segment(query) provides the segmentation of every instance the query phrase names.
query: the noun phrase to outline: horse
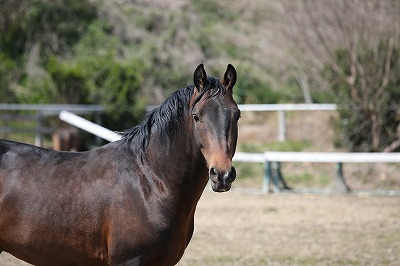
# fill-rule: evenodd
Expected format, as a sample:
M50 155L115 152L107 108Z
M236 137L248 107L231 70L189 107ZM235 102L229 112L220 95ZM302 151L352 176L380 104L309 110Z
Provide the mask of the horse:
M87 150L83 142L82 137L79 131L76 127L63 127L54 131L52 135L52 141L53 147L55 150L62 151L83 151Z
M209 179L213 192L228 192L236 176L236 169L231 165L237 142L240 111L233 97L233 90L237 77L236 69L229 63L222 80L208 75L201 63L194 71L192 84L171 94L160 106L149 112L141 123L121 134L121 139L90 151L82 152L60 152L0 139L0 252L5 251L24 261L36 265L175 265L181 258L194 232L194 215L197 204Z

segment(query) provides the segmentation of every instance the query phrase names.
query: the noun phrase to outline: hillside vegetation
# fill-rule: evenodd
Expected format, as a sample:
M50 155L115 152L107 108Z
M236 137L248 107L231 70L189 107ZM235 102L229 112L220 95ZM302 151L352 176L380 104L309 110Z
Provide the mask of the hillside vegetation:
M343 144L354 150L397 150L400 146L398 124L399 118L396 114L396 105L400 100L400 94L397 89L400 83L399 62L400 3L396 1L369 1L363 0L343 1L277 1L155 0L151 1L139 0L66 0L17 0L0 2L0 102L35 103L86 103L101 104L107 107L105 125L119 131L131 126L142 117L146 104L158 104L171 92L191 82L193 69L200 63L204 63L209 74L216 76L221 75L229 62L237 68L239 75L235 93L236 100L240 103L320 102L337 102L344 107L336 126L343 135Z

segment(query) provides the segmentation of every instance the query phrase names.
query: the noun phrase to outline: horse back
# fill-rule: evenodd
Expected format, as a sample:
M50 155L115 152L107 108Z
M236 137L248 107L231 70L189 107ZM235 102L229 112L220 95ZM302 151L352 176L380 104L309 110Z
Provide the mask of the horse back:
M16 142L0 140L0 251L4 250L26 261L36 264L75 264L76 260L85 265L98 264L102 261L107 261L107 223L105 218L108 206L106 189L110 190L111 186L105 187L108 182L103 182L101 178L93 178L93 176L103 176L108 174L100 167L89 163L95 156L88 153L71 153L54 151ZM103 175L96 175L96 171L103 171ZM100 193L102 197L95 196ZM92 257L85 255L90 253Z
M36 265L96 265L121 263L130 259L134 262L150 261L157 265L164 265L165 261L174 262L180 258L193 232L193 220L194 210L189 219L177 220L174 215L175 210L161 210L171 199L167 199L156 192L152 175L144 172L134 155L112 143L93 151L80 153L54 151L16 142L0 140L0 251L4 250L19 258ZM167 248L163 245L172 241L180 244L171 245ZM162 251L162 255L154 257Z

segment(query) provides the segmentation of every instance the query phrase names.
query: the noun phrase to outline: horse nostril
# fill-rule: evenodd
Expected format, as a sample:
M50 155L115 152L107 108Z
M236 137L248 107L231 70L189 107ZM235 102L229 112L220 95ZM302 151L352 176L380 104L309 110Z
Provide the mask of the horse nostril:
M215 176L213 177L218 176L218 171L213 167L210 168L210 174L209 172L210 176Z
M232 166L230 173L229 171L228 176L226 180L228 182L233 182L236 178L236 169L233 167Z

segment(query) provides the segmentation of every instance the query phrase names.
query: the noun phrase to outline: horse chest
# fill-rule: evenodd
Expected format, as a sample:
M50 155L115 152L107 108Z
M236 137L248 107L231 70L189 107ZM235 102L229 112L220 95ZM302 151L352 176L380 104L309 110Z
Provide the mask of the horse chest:
M188 244L193 233L193 216L190 216L189 219L171 222L170 226L164 227L159 227L156 225L149 225L145 226L141 225L142 229L138 230L138 227L130 230L126 229L111 237L115 241L111 241L110 253L111 262L116 262L110 264L127 264L137 262L137 265L175 265L182 256ZM132 231L133 234L129 234L128 231Z

